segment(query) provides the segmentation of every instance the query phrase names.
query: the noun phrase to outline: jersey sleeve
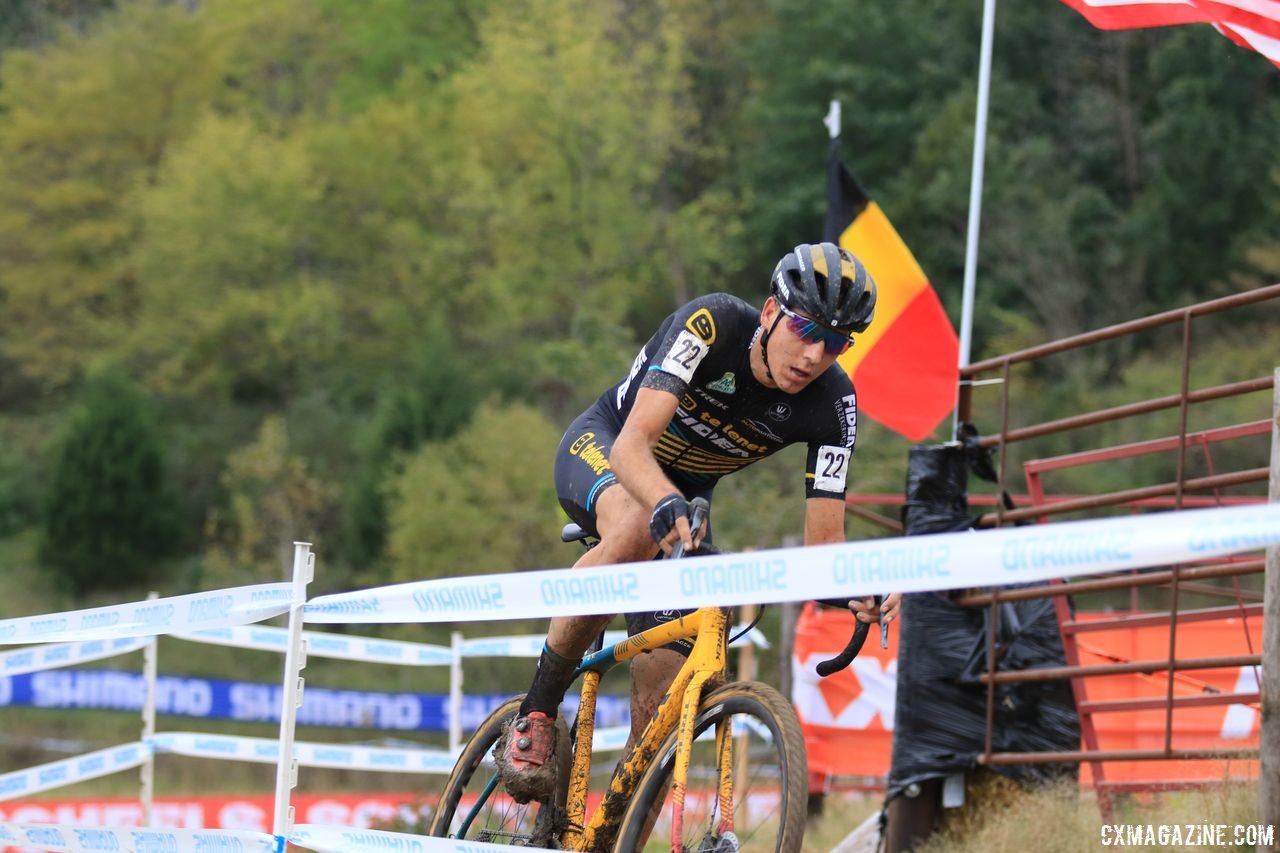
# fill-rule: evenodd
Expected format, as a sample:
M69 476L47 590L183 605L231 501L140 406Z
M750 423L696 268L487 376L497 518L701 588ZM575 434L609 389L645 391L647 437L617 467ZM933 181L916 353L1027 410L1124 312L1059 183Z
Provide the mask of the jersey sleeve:
M723 294L710 294L691 301L674 313L666 333L652 356L641 386L666 391L679 396L687 389L699 367L717 342L719 328L725 321L723 307L726 303Z
M809 443L805 478L806 488L806 498L821 497L843 499L847 492L849 472L855 445L857 422L856 394L848 378L842 376L844 388L839 388L832 396L833 401L830 420L825 431Z

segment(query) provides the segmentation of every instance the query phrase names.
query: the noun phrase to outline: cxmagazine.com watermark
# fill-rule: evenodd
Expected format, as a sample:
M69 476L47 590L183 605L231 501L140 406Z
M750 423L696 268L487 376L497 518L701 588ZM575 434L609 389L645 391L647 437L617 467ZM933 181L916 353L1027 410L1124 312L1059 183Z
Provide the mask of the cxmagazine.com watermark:
M1276 843L1276 826L1263 824L1223 824L1188 823L1184 824L1104 824L1100 831L1102 846L1120 848L1149 846L1156 847L1268 847Z

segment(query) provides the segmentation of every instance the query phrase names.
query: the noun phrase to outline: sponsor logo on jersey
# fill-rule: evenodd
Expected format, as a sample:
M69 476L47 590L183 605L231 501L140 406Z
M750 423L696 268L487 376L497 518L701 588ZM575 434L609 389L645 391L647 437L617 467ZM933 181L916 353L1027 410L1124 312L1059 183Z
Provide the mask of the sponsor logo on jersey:
M772 431L767 424L760 421L743 418L742 423L759 434L773 441L781 443L783 439Z
M695 312L686 322L685 326L708 345L714 344L716 336L716 329L713 317L707 308L702 308Z
M571 454L577 456L592 469L595 474L599 475L605 471L612 469L608 459L608 448L593 441L596 434L592 432L586 432L577 438L571 445L569 449Z
M709 390L721 393L732 394L736 392L736 384L734 372L726 372L723 376L705 386Z
M785 402L780 401L771 406L767 412L767 416L776 422L785 422L791 415L792 411L790 406Z
M642 347L635 358L630 371L626 379L619 387L617 391L615 404L617 409L621 410L626 395L631 383L640 372L647 358L647 354L644 347Z
M726 422L704 410L699 417L692 412L682 408L677 410L675 421L691 430L714 446L735 456L748 457L752 454L764 455L769 449L767 445L750 440L739 432L733 423Z
M842 418L842 425L844 437L844 446L853 448L856 438L857 416L856 393L842 397L836 404L837 415Z

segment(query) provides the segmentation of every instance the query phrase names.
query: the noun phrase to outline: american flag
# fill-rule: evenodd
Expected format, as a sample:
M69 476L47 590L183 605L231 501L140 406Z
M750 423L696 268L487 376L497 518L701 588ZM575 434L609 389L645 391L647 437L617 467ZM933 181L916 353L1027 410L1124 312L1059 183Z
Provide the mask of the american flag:
M1099 28L1114 30L1208 22L1236 44L1259 52L1280 68L1280 0L1062 0Z

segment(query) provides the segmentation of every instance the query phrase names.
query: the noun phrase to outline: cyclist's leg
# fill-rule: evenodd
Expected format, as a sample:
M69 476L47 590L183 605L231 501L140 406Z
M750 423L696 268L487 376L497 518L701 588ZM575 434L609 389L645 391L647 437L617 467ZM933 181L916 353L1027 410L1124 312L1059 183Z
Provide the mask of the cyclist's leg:
M678 640L634 658L631 663L631 731L628 747L638 740L646 724L654 715L668 688L694 647L690 640ZM637 612L625 614L628 633L634 635L692 612L696 608ZM710 502L712 495L711 489L696 490L686 489L689 498L701 497ZM703 549L713 550L712 535L710 529L702 544Z
M584 553L573 567L578 568L647 560L659 552L648 531L648 513L617 481L607 461L617 429L595 406L576 419L562 439L555 461L555 484L561 505L573 520L599 539L599 543ZM521 715L536 711L554 717L584 652L607 625L613 614L596 616L558 617L551 620L546 647L549 654L540 664L532 686L521 710Z
M575 522L599 538L599 544L582 555L574 568L650 559L658 550L648 533L648 515L624 488L619 488L607 461L615 434L607 421L599 419L591 409L575 421L561 442L555 465L556 487L561 502ZM499 761L506 788L518 799L541 798L553 783L554 719L586 649L607 625L613 614L594 616L553 618L532 684L514 722L512 735L506 739Z

